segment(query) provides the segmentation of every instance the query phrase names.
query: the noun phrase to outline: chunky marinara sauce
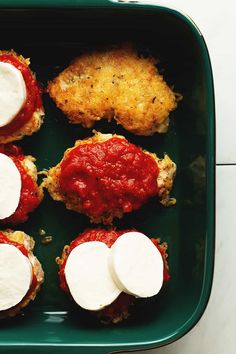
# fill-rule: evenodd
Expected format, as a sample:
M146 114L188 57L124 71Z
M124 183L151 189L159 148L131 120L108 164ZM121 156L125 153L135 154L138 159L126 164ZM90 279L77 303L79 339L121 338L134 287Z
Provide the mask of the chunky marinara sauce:
M12 245L19 249L19 250L24 256L28 257L28 252L24 245L20 243L13 241L9 240L5 234L1 232L0 233L0 244L7 244ZM33 273L32 280L30 288L24 298L28 297L35 289L37 285L38 284L36 275L35 275L33 271ZM24 300L23 298L22 301Z
M22 164L22 160L24 160L23 152L21 148L15 145L11 144L0 144L0 152L8 156L12 159L20 173L22 185L21 190L21 194L19 204L16 210L10 217L0 220L0 225L1 223L8 224L16 224L25 222L28 218L28 214L32 211L39 205L40 201L38 194L38 188L36 183L31 176L28 175L25 169Z
M41 91L37 82L27 65L23 63L20 59L18 59L16 55L7 53L9 54L0 54L0 62L5 62L11 64L17 68L21 73L24 79L26 87L27 93L26 101L24 105L20 111L13 120L12 122L5 126L0 128L0 135L4 136L9 135L17 131L25 124L30 120L34 112L41 108L42 104Z
M71 150L61 163L60 185L61 191L65 194L78 196L84 212L90 216L94 217L98 217L116 210L120 210L123 212L130 212L141 207L151 197L157 195L158 189L157 185L158 167L155 161L151 156L146 154L138 147L130 143L124 139L114 137L104 142L100 142L89 144L81 144Z
M85 242L94 241L98 241L103 242L109 247L111 247L118 237L125 233L134 230L110 230L110 231L103 229L91 229L93 230L88 230L79 235L76 239L71 242L69 249L68 254L76 247L81 244ZM108 317L113 318L119 313L124 311L128 311L129 306L133 303L134 297L125 293L121 293L117 299L113 303L102 310L104 317ZM168 281L170 277L168 268L166 260L166 250L160 245L156 239L151 238L151 240L160 252L162 256L163 260L164 268L163 274L164 278L163 281L166 282ZM66 263L68 256L60 266L59 275L60 282L60 286L65 292L70 293L66 280L64 271Z

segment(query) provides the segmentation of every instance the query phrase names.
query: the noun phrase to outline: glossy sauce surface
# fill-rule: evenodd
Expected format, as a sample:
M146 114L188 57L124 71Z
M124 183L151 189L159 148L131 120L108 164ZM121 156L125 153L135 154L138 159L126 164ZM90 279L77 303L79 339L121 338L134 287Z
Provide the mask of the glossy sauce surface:
M148 201L148 199L156 195L158 191L157 182L158 172L158 167L154 159L150 156L146 154L138 147L124 139L114 137L106 141L89 144L81 144L71 150L61 163L61 172L59 180L61 191L66 194L78 196L84 211L88 216L97 217L110 213L115 210L122 210L122 212L130 212L139 208Z

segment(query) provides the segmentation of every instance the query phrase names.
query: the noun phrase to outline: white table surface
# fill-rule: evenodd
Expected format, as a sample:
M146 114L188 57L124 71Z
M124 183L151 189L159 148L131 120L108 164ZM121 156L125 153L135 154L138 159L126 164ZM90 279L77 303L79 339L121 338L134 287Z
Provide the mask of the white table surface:
M161 1L143 0L143 2L156 3L178 9L192 18L202 32L207 44L210 54L213 70L216 105L216 150L216 160L217 164L216 171L216 247L214 280L210 299L206 310L199 322L191 331L178 341L162 348L136 352L142 354L236 354L236 259L234 255L236 248L236 111L234 107L236 99L236 0L221 1L211 0L174 0Z

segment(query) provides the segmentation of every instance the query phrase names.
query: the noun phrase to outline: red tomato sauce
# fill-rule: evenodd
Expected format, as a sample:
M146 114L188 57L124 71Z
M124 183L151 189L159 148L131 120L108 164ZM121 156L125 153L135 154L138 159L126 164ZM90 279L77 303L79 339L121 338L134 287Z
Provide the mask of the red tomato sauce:
M28 257L29 252L27 250L23 244L13 241L9 240L6 235L4 235L1 231L0 233L0 244L7 244L12 245L19 249L22 253L24 256ZM32 293L35 289L37 285L38 284L36 274L35 276L34 271L33 274L31 285L30 288L25 296L22 300L22 301ZM33 267L32 270L33 271Z
M125 233L134 230L110 230L110 231L102 229L91 229L93 230L88 230L79 235L76 239L71 242L69 250L69 254L76 246L85 242L93 241L97 241L104 242L109 247L111 247L118 237ZM129 306L134 302L134 297L125 293L121 293L117 299L113 303L102 310L103 316L113 318L118 314L125 311L129 312L128 311ZM163 259L164 267L164 282L167 282L170 278L169 272L166 260L165 250L161 246L155 238L151 238L151 240L161 253ZM66 281L65 274L65 267L68 256L60 266L59 274L60 286L62 290L70 294L70 291Z
M124 212L130 212L141 207L150 198L158 194L157 179L159 171L155 160L150 156L146 154L138 147L130 143L124 139L114 137L104 142L80 145L72 149L66 157L61 163L60 186L62 193L70 195L77 195L85 213L93 217L98 217L104 215L118 209Z
M34 210L40 203L40 199L38 195L38 187L36 183L31 176L28 175L27 172L21 163L24 158L23 152L21 148L15 145L11 144L0 144L0 152L8 156L12 159L20 173L22 185L21 190L21 194L19 204L15 212L10 217L0 220L0 224L16 224L25 222L28 218L28 214Z
M26 64L25 64L13 54L4 54L0 55L0 61L5 62L11 64L20 70L25 82L27 93L26 101L24 105L20 111L16 116L12 122L5 126L0 128L0 135L5 136L10 135L18 130L31 119L33 113L42 107L41 90L35 78Z

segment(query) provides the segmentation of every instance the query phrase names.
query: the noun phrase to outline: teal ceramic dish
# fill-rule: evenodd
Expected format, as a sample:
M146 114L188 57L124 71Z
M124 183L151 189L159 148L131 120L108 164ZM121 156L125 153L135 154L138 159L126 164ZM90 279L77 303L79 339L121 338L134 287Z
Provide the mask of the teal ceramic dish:
M15 1L0 1L0 17L1 49L13 49L31 59L31 66L44 86L77 55L96 46L123 41L132 41L143 53L150 52L160 60L159 67L163 70L165 78L184 97L177 109L173 112L169 132L165 135L149 137L136 137L112 123L97 123L95 128L103 132L114 132L123 134L131 141L161 156L166 151L177 164L178 170L172 195L177 198L176 206L169 208L159 208L157 202L151 202L140 211L126 216L115 224L120 228L134 227L151 236L158 236L168 244L171 281L162 291L156 301L138 305L129 320L117 326L101 326L77 308L59 289L55 259L61 252L64 245L68 243L81 231L89 226L88 218L65 210L64 206L55 202L46 194L43 202L26 223L17 227L32 235L36 241L35 253L43 265L45 272L45 283L36 300L25 310L24 315L0 323L0 352L55 353L91 353L102 354L115 351L157 347L165 345L181 337L195 325L203 313L209 298L213 275L215 227L215 126L213 80L207 47L199 30L189 18L178 12L164 7L104 1ZM69 125L67 120L46 94L44 100L46 113L44 125L39 132L19 143L27 153L35 155L39 169L48 168L59 161L65 149L73 145L76 139L91 136L91 130ZM45 246L40 243L39 229L45 229L48 235L53 235L53 242Z

